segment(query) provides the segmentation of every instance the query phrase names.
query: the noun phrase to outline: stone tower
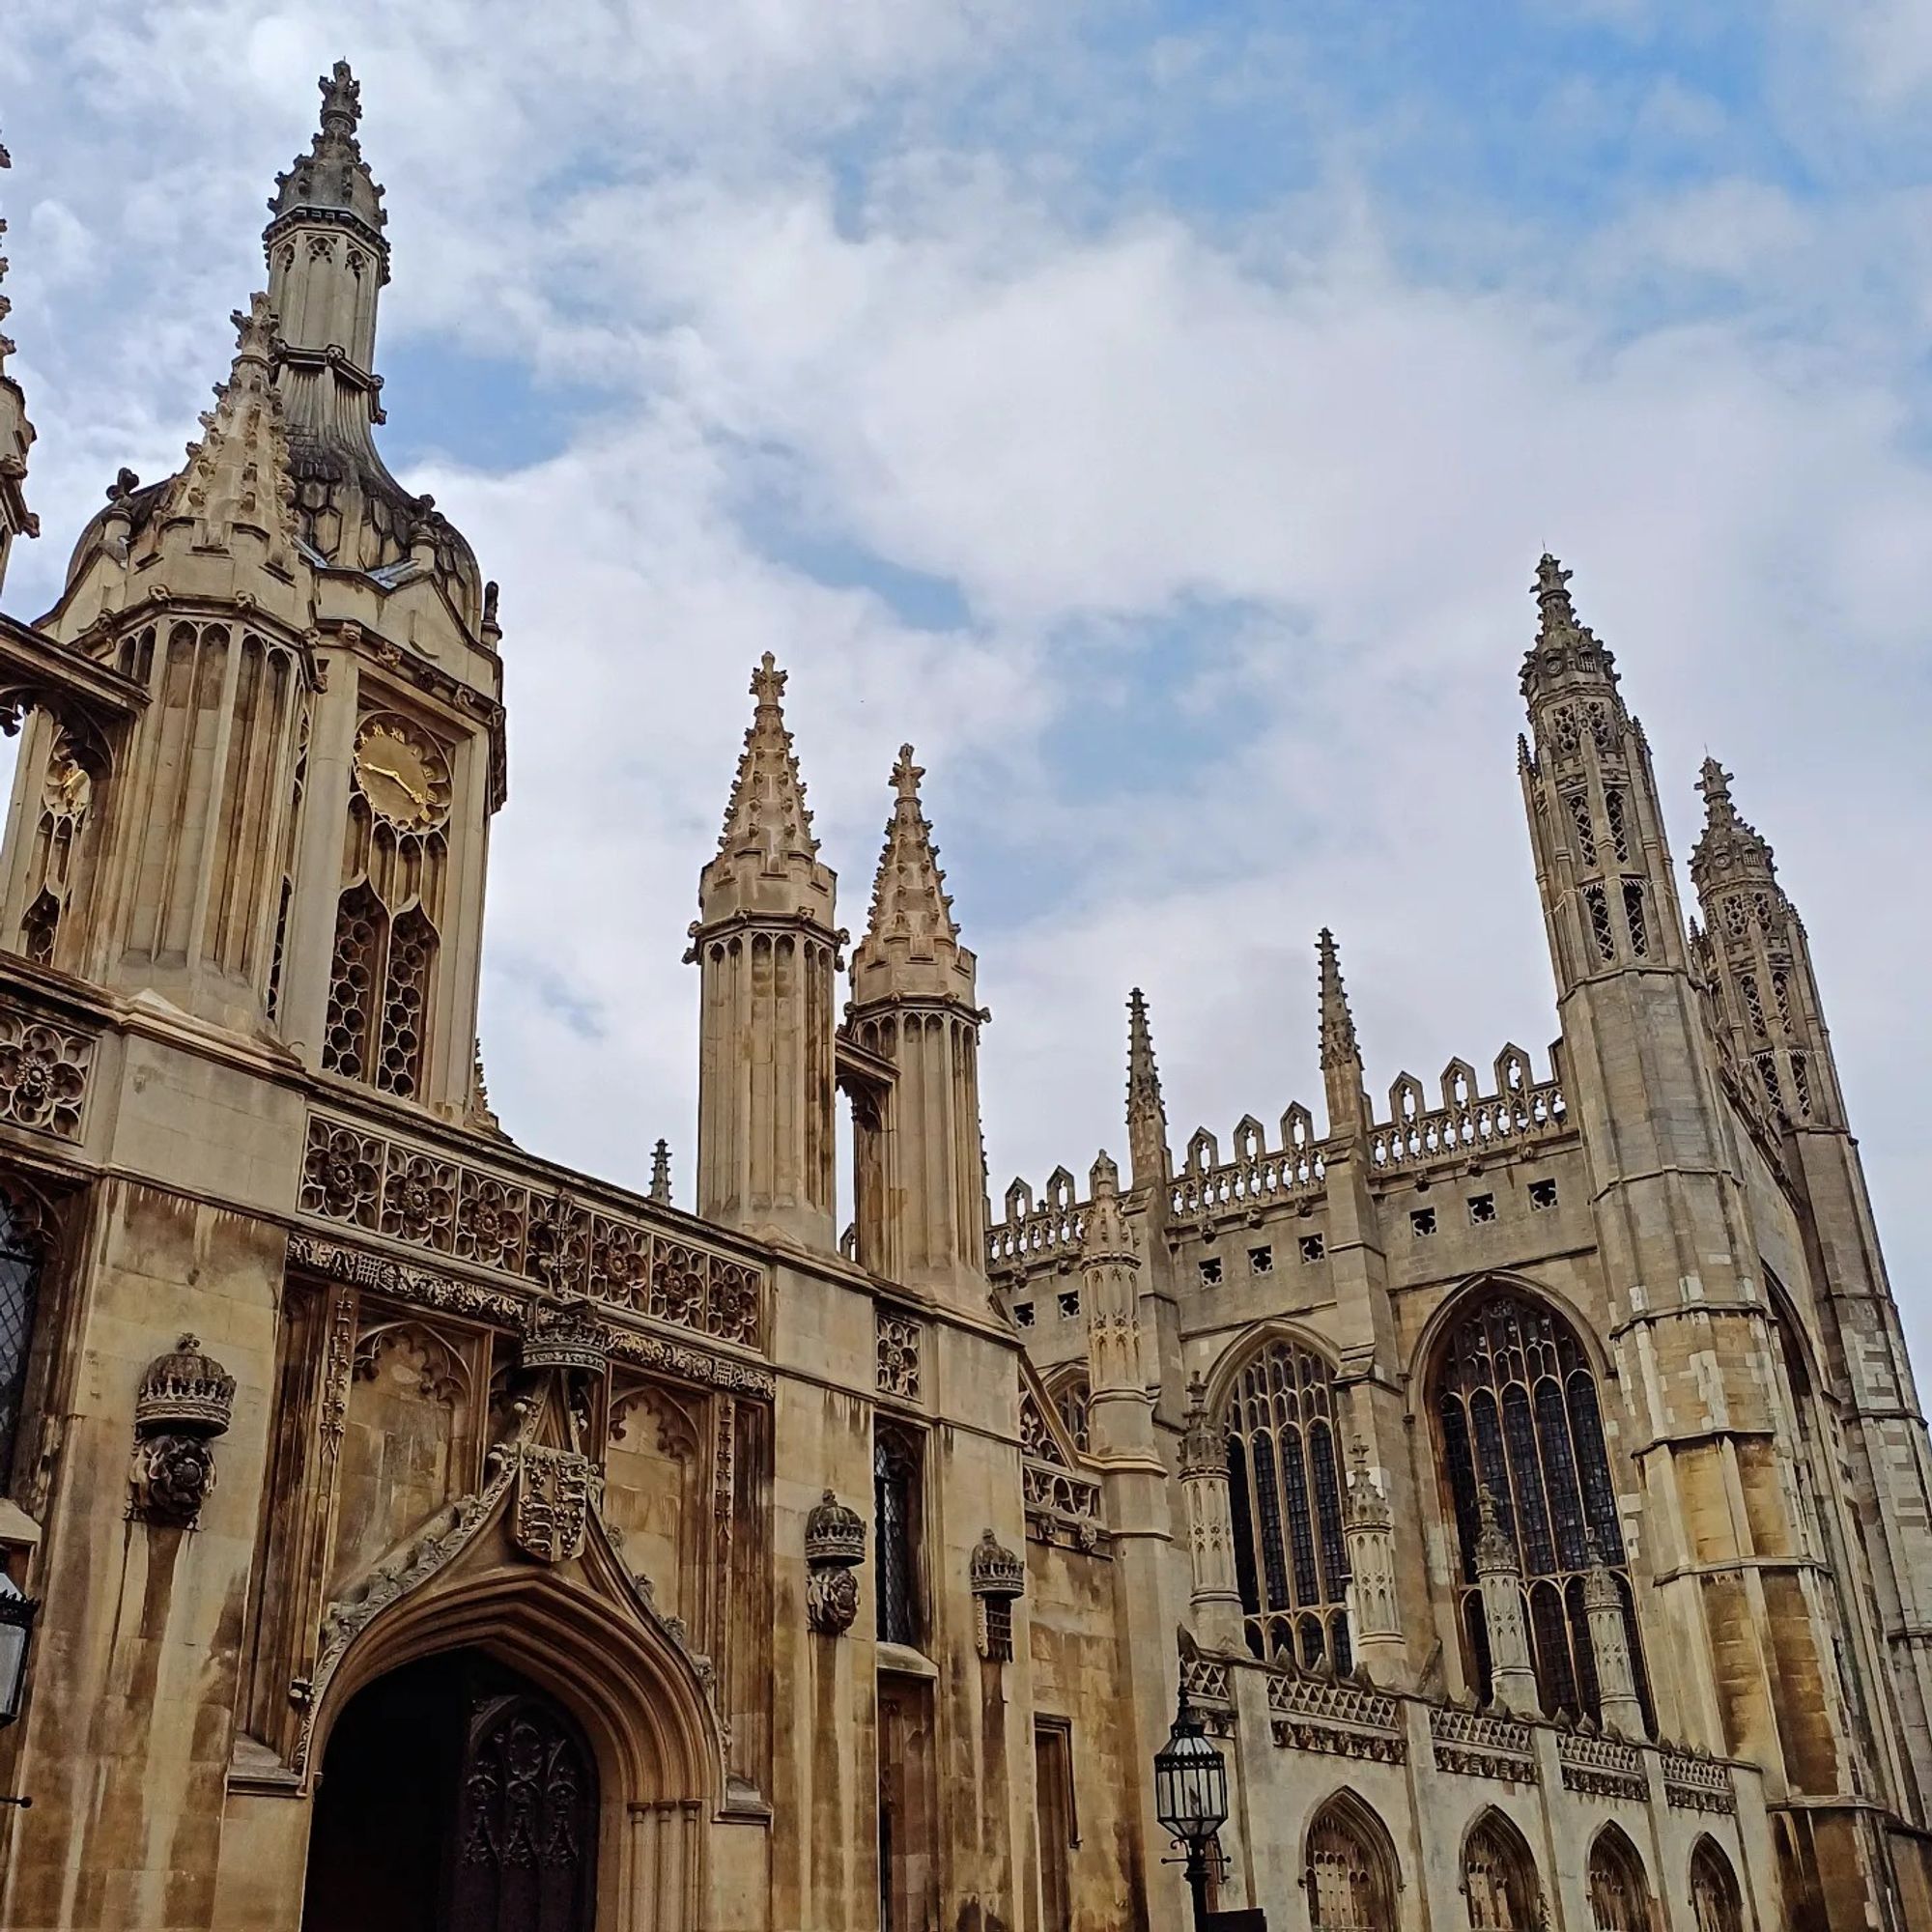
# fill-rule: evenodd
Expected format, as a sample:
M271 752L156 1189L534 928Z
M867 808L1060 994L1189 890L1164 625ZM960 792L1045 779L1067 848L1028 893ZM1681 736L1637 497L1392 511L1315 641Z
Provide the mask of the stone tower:
M716 855L703 868L689 957L701 975L697 1178L698 1210L706 1217L828 1253L835 1247L835 985L842 936L836 928L836 877L821 859L781 703L786 675L768 652L751 678L754 703Z
M984 1194L979 1097L979 1030L985 1016L977 1003L975 955L962 944L920 797L921 770L904 745L893 771L894 803L876 877L867 929L853 952L847 1032L856 1045L891 1064L894 1074L884 1164L892 1228L889 1269L895 1277L974 1307L984 1302Z

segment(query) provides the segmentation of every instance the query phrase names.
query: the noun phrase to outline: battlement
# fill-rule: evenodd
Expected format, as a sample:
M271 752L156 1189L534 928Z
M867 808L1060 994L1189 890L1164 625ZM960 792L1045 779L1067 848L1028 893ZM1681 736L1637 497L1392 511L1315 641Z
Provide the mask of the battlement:
M1539 1081L1527 1052L1509 1042L1492 1061L1493 1091L1482 1093L1474 1066L1453 1059L1439 1076L1440 1104L1431 1107L1421 1080L1405 1070L1389 1088L1387 1118L1370 1117L1366 1157L1373 1177L1412 1175L1434 1167L1542 1149L1572 1131L1556 1048L1552 1048L1550 1074ZM1281 1204L1303 1208L1323 1198L1328 1161L1345 1144L1317 1134L1311 1110L1297 1101L1281 1115L1273 1146L1261 1120L1247 1114L1232 1129L1232 1153L1224 1159L1218 1136L1203 1125L1188 1139L1181 1167L1166 1185L1167 1226L1208 1228L1232 1214L1251 1218ZM987 1230L987 1272L996 1281L1014 1281L1044 1265L1065 1270L1078 1262L1092 1192L1079 1196L1073 1175L1063 1165L1050 1174L1037 1198L1025 1179L1015 1178L1005 1192L1005 1218Z

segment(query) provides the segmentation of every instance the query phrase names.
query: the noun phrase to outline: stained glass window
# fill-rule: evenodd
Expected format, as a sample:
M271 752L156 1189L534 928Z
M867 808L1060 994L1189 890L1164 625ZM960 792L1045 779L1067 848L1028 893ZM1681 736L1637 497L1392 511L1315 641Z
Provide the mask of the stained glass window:
M1601 1721L1601 1695L1580 1586L1594 1544L1622 1585L1628 1643L1648 1722L1648 1693L1593 1370L1573 1329L1551 1311L1520 1295L1500 1291L1483 1297L1453 1326L1443 1343L1435 1398L1440 1452L1462 1553L1467 1659L1472 1682L1488 1696L1490 1662L1481 1634L1474 1563L1478 1491L1486 1485L1495 1497L1502 1526L1516 1541L1540 1696L1546 1712L1585 1712Z
M1339 1471L1333 1434L1332 1370L1318 1354L1277 1338L1257 1350L1237 1378L1224 1415L1238 1585L1244 1605L1249 1648L1268 1660L1282 1653L1311 1665L1324 1661L1340 1672L1351 1667L1344 1607L1349 1575Z

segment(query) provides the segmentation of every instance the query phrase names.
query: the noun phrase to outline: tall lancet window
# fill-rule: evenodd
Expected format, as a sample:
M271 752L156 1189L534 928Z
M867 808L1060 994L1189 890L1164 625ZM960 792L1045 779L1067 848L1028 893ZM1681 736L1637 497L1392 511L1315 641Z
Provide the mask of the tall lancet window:
M1691 1904L1695 1932L1743 1932L1743 1911L1740 1890L1729 1859L1708 1835L1695 1846L1690 1862Z
M920 1581L919 1540L921 1525L921 1442L914 1433L882 1423L876 1428L874 1463L877 1636L880 1640L918 1648L924 1634Z
M1593 1369L1574 1330L1550 1310L1520 1294L1498 1292L1480 1297L1445 1336L1436 1372L1435 1404L1442 1461L1460 1539L1462 1621L1471 1679L1485 1698L1490 1694L1490 1657L1476 1570L1480 1490L1488 1488L1516 1545L1540 1697L1546 1712L1571 1711L1601 1719L1601 1699L1585 1599L1587 1572L1598 1557L1611 1573L1620 1596L1638 1693L1649 1720L1649 1698Z
M29 1368L42 1269L42 1246L19 1208L0 1190L0 1487L9 1476L17 1436Z
M1245 1607L1248 1648L1264 1660L1286 1656L1309 1668L1326 1661L1341 1675L1352 1667L1346 1605L1349 1574L1334 1425L1332 1370L1311 1350L1275 1338L1264 1345L1241 1370L1224 1413L1238 1588Z
M344 867L322 1057L325 1068L405 1098L419 1097L428 1075L428 1043L447 857L445 830L451 796L449 757L438 740L397 713L378 712L365 718L357 733Z

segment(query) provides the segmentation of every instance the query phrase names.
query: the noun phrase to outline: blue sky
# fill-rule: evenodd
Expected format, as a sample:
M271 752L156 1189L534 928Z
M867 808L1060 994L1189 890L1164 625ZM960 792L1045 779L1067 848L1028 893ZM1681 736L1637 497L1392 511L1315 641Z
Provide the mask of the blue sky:
M540 12L500 0L313 6L15 0L0 60L15 360L41 429L32 491L49 534L16 563L9 604L37 609L114 469L166 471L227 357L226 315L258 282L262 199L314 125L314 75L345 53L363 79L365 148L387 189L396 266L381 327L390 462L455 516L504 590L513 798L496 830L484 1030L494 1099L525 1144L638 1183L660 1132L689 1165L696 988L677 959L746 716L748 666L767 647L791 668L791 714L848 925L863 918L896 745L909 736L993 1021L983 1058L993 1189L1120 1146L1122 1000L1148 986L1177 1139L1315 1095L1313 944L1323 923L1339 933L1376 1090L1555 1027L1513 759L1533 559L1556 548L1651 733L1680 861L1698 823L1692 778L1707 746L1727 763L1806 918L1902 1302L1932 1343L1926 961L1932 380L1932 13L1910 0L1524 0L1517 4L1024 6L1019 0L566 0Z

